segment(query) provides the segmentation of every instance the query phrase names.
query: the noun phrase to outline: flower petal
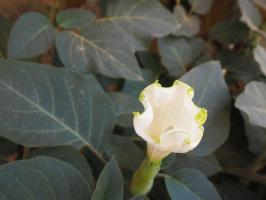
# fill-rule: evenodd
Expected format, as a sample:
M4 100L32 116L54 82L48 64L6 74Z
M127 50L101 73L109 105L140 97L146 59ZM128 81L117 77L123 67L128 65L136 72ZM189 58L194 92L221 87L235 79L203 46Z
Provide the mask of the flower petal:
M169 151L177 153L183 152L183 147L189 143L191 142L191 138L189 137L189 133L183 130L177 130L173 129L161 135L160 145L161 149L166 150L164 151Z
M195 148L200 142L203 136L204 130L204 128L203 127L199 127L198 130L194 136L193 140L192 138L192 143L191 144L192 148Z
M162 87L156 80L156 82L150 85L144 89L141 93L140 97L141 97L145 96L150 103L153 107L163 107L165 106L171 101L175 91L176 90L172 87Z
M168 155L170 152L181 153L185 153L194 149L201 141L203 134L203 124L205 123L207 116L207 112L206 110L195 105L192 99L194 95L194 90L187 84L177 80L174 83L172 87L162 87L157 81L144 89L140 95L140 99L146 110L141 114L138 113L134 118L134 126L137 133L139 135L148 142L148 156L152 159L161 159Z
M159 146L160 145L154 144L149 144L148 142L147 149L147 158L148 156L149 160L154 161L159 161L166 157L167 156L171 153L173 152L169 151L166 151Z
M148 101L144 100L141 101L145 109L143 113L135 112L134 115L133 122L134 128L137 134L141 137L146 141L150 143L154 143L155 141L149 136L148 131L153 119L153 110L151 105Z

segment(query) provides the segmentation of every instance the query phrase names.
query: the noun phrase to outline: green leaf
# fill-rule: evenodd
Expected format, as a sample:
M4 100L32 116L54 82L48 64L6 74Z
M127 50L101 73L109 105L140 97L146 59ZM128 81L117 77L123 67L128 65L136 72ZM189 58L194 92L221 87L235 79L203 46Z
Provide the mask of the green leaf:
M163 65L166 67L169 72L169 74L175 77L179 77L185 73L186 73L188 64L192 63L202 52L204 48L204 43L202 40L193 38L191 41L187 40L183 38L166 37L158 40L158 45Z
M56 19L57 22L60 27L67 28L81 28L90 24L94 21L96 20L96 16L91 12L86 10L78 9L67 9L62 11L61 11L57 14Z
M92 191L94 187L94 180L91 169L86 160L84 156L78 151L75 148L67 146L56 146L58 147L54 147L40 148L34 151L30 154L31 157L44 156L52 157L65 162L71 165L80 172L80 173L89 185L90 186L90 190Z
M112 92L114 93L109 93L109 96L111 100L112 100L115 107L116 115L116 124L117 124L124 127L132 127L133 125L133 117L132 112L141 111L143 110L143 106L142 105L139 101L138 98L132 96L125 93L119 92Z
M176 30L173 32L171 33L175 36L181 36L192 37L196 35L199 32L200 28L200 19L196 15L192 15L188 16L184 8L180 5L179 5L175 7L174 11L174 15L178 20L180 24L178 25Z
M218 62L211 61L196 67L181 77L181 80L187 83L193 87L195 91L195 95L193 101L198 105L207 109L208 113L207 121L204 126L205 128L203 139L199 145L193 152L194 155L198 155L202 156L210 154L214 151L220 146L224 143L228 136L230 124L230 107L231 102L230 97L227 86L224 80L221 67Z
M117 29L122 35L122 36L128 43L134 51L139 50L143 50L148 49L150 43L151 37L162 37L174 31L177 27L178 23L171 13L167 10L160 4L158 0L126 0L128 1L120 0L103 0L102 2L104 13L104 18L98 20L98 23L107 23L111 25L110 29Z
M91 199L94 200L122 200L123 198L123 179L119 167L115 158L112 158L110 162L105 166L98 179L97 183L96 188L94 191Z
M227 70L227 71L231 73L235 79L245 81L243 82L248 82L260 76L261 74L259 66L252 56L238 53L239 52L228 50L223 50L219 53L218 57L222 64Z
M236 107L248 115L249 121L251 124L265 128L266 128L266 92L265 94L266 88L266 84L262 82L254 81L247 85L244 92L237 97L235 104Z
M175 174L174 178L168 176L165 180L167 190L172 200L180 199L185 200L221 200L221 199L218 193L215 188L203 174L195 170L189 169L183 169L179 171Z
M266 76L266 49L262 46L258 44L256 48L255 48L253 52L254 58L257 62L258 63L263 74Z
M244 118L245 132L246 135L248 140L248 150L253 153L258 155L264 152L265 151L266 139L266 128L264 128L254 125L250 123L249 118L247 114L243 112L241 112ZM250 160L249 163L251 162ZM247 157L246 155L245 157Z
M136 81L126 80L122 91L136 97L138 97L140 93L144 88L150 84L155 81L155 73L150 70L146 69L142 69L142 76L145 78L141 81Z
M112 138L111 142L106 148L105 152L110 159L113 156L115 156L118 162L121 167L133 170L135 170L139 167L141 163L145 158L143 151L133 142L128 139L127 137L123 137L115 135Z
M238 0L238 4L241 12L241 21L242 21L247 24L248 27L252 30L258 31L258 27L261 25L262 21L262 17L259 10L258 9L250 0Z
M80 148L85 145L89 147L94 153L98 154L96 150L101 151L110 140L115 116L112 103L108 97L101 88L93 75L88 75L87 77L83 77L58 68L54 68L50 66L19 61L0 61L0 86L2 97L0 100L0 135L23 145L32 147L41 146L51 146L67 144Z
M39 13L34 12L30 12L23 15L17 20L12 29L10 35L8 43L8 58L17 59L24 58L28 58L36 56L47 51L53 43L55 34L55 29L47 17Z
M132 80L142 80L141 72L136 59L133 53L130 49L127 42L122 39L117 32L117 31L111 28L110 25L106 26L107 25L96 23L92 23L87 30L80 35L76 33L68 31L64 31L58 34L56 38L56 46L60 57L65 66L71 70L76 72L83 73L94 72L103 74L109 77L118 78L124 78Z
M166 171L171 174L175 174L177 170L179 170L185 168L190 168L195 169L202 172L203 173L207 176L211 176L216 174L222 170L220 165L217 159L214 154L212 154L208 156L203 157L190 155L188 154L178 154L175 156L175 160L174 163L167 168Z
M197 13L198 14L202 14L202 15L207 13L210 10L213 0L206 0L202 1L198 0L189 0L191 7L191 12Z
M75 168L68 164L62 161L52 158L40 156L29 160L25 160L9 163L11 164L2 165L0 168L0 195L1 199L16 200L29 200L33 199L44 200L50 199L79 200L90 199L91 193L90 187L86 181L79 172Z
M212 39L217 41L223 44L228 45L233 43L234 44L241 42L247 42L248 40L249 34L249 30L246 25L238 21L221 21L212 27L210 34L210 36Z
M110 98L113 102L115 107L115 111L117 116L124 114L130 113L134 111L137 111L143 108L142 104L141 104L137 98L122 92L111 92L113 93L108 93L108 94Z

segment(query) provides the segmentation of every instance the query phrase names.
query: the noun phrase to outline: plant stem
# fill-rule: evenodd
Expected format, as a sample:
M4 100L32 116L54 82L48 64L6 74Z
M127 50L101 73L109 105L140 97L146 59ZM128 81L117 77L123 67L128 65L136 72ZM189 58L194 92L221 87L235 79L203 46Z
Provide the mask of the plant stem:
M30 158L30 154L31 150L29 147L24 147L23 152L22 158L25 160L25 159L29 159Z
M144 195L148 193L151 189L152 188L155 177L158 173L160 169L161 163L161 161L156 161L156 162L145 159L141 164L140 166L135 172L132 179L131 186L131 193L135 195Z

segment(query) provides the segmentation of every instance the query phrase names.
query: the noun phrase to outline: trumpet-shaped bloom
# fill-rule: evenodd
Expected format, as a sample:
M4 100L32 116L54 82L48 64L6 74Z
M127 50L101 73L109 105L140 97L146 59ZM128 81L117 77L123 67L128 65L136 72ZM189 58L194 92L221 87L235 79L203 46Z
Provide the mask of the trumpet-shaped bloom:
M200 142L202 138L204 130L203 125L207 117L207 111L203 108L196 106L192 100L194 93L193 88L183 82L176 80L172 87L163 87L157 82L154 83L146 87L141 93L139 98L145 109L143 113L134 112L134 118L133 122L136 133L148 143L148 156L150 160L161 160L172 152L177 153L185 153L195 148Z

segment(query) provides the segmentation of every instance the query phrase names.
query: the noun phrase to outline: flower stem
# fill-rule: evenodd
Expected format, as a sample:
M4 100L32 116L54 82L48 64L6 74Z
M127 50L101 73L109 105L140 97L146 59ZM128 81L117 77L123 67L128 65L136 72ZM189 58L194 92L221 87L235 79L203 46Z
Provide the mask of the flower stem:
M22 158L25 159L29 159L30 158L30 154L31 150L29 147L24 147L23 152Z
M150 190L152 188L155 176L157 175L160 169L161 163L161 161L151 161L147 159L145 159L141 164L140 166L135 172L132 179L131 186L131 193L134 195L143 195L147 194Z

